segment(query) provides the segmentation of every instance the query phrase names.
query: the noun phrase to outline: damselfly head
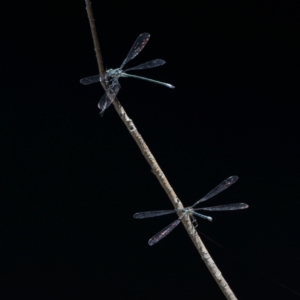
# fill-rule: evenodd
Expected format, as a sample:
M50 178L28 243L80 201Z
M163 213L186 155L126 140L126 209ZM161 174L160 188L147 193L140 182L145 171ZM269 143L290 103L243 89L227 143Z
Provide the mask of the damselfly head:
M183 209L182 210L182 211L184 214L191 215L193 211L194 211L192 207L187 207Z
M113 78L117 78L121 76L122 70L120 69L108 69L106 72L106 76L108 79Z

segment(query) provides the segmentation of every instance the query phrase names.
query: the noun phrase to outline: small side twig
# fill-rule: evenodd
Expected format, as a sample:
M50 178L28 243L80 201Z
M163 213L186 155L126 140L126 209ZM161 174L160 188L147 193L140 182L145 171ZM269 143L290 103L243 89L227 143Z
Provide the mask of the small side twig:
M150 166L152 171L169 197L175 209L182 210L184 207L174 191L160 167L131 119L129 117L116 97L113 103L116 110L144 156ZM214 262L199 236L195 228L187 216L182 218L183 224L198 251L209 270L227 299L233 300L237 299ZM97 61L101 79L105 78L105 72L97 34L90 0L85 0L88 17L91 29L95 52L96 52ZM101 80L101 83L106 91L106 86L104 80Z

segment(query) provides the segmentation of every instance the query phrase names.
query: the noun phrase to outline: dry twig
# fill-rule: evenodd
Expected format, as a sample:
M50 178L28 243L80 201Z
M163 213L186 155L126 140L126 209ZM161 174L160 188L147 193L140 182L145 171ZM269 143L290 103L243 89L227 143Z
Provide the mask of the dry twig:
M174 207L179 210L184 208L181 202L174 191L160 167L131 119L129 118L124 109L119 102L117 98L114 99L113 105L141 151L148 163L150 164L152 171L169 197ZM186 216L181 219L183 224L194 244L201 256L201 257L224 294L226 298L232 300L237 299L214 262L203 243L193 225L190 221L188 216ZM101 79L104 78L105 74L99 43L96 30L95 22L90 1L86 0L86 8L91 29L95 52L96 52L97 61ZM103 79L101 84L106 91L106 87ZM182 213L178 212L179 216Z

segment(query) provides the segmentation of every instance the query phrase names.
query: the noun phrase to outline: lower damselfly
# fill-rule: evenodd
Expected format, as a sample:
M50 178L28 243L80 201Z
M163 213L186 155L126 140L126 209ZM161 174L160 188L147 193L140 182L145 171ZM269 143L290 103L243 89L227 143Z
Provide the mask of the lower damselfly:
M159 81L139 76L125 73L129 71L147 69L157 67L165 64L165 61L161 59L156 59L125 70L123 70L125 64L137 56L147 43L150 37L150 33L141 33L138 37L134 43L127 56L120 67L116 69L107 69L104 80L108 87L107 91L100 100L98 104L99 109L101 109L101 114L111 105L118 93L121 87L119 83L119 77L129 77L143 80L162 85L171 88L175 88L173 85ZM100 75L96 75L90 77L84 78L80 80L80 83L86 85L101 81Z
M152 237L147 243L152 246L158 242L166 236L179 224L181 220L184 216L188 216L196 228L198 225L195 216L211 221L212 221L212 217L195 212L200 210L215 211L225 211L245 209L248 208L248 205L244 203L237 203L215 206L211 207L199 208L194 209L194 207L200 203L205 201L211 198L229 187L238 180L238 176L231 176L222 182L206 195L191 206L181 209L180 209L153 211L134 213L133 217L137 219L141 219L154 217L179 212L181 214L178 219L173 222Z

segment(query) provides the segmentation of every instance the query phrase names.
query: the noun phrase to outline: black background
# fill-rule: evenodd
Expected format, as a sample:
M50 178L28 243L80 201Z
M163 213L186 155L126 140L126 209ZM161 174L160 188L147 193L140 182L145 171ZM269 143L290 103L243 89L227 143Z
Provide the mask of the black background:
M1 227L1 299L163 299L192 298L209 299L225 299L181 225L165 239L151 248L147 243L149 238L174 220L175 215L137 221L131 216L138 211L172 209L171 204L113 107L100 118L97 103L104 93L100 84L85 86L79 85L79 79L98 73L84 0L78 1L14 1L2 6L0 59L1 123L2 192L0 217ZM175 84L175 90L134 79L122 79L119 99L139 130L183 204L189 206L229 176L237 175L241 178L233 187L207 202L207 206L238 202L248 203L250 207L244 211L212 213L213 223L199 219L199 230L222 246L222 249L203 237L204 242L228 283L239 299L299 299L299 207L299 103L300 1L234 1L190 1L182 3L150 1L111 1L107 3L93 0L93 7L105 68L119 67L137 36L144 31L152 34L149 43L129 67L157 58L165 59L167 64L156 69L134 72L140 75Z

